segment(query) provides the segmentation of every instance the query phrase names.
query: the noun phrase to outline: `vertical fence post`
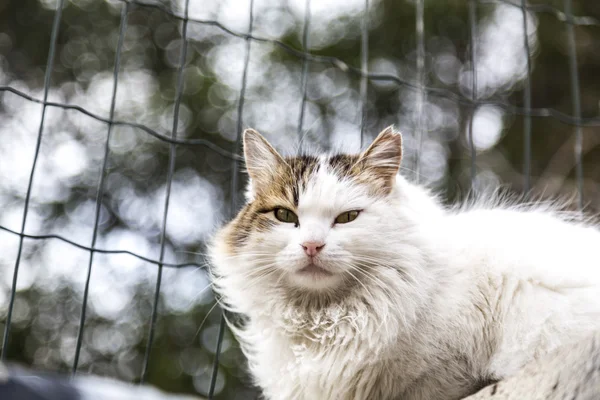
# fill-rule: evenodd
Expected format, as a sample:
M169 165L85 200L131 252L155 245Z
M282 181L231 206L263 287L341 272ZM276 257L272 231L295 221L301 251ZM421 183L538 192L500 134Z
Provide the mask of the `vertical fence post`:
M425 54L424 31L424 4L425 0L417 0L416 5L416 38L417 58L416 62L417 70L417 77L419 88L417 94L417 115L416 134L417 148L415 158L415 180L419 184L421 175L421 164L420 160L422 155L424 138L425 134L423 124L423 109L426 98L424 86L425 86Z
M246 88L247 88L247 79L251 47L251 37L253 29L254 17L254 0L250 0L250 6L248 32L245 38L246 42L244 65L242 76L242 82L238 104L236 140L234 153L237 153L241 148L243 124L243 112ZM219 361L225 328L225 318L224 311L222 311L219 326L215 356L213 362L213 366L208 395L209 400L213 400L218 374ZM238 163L235 159L232 163L232 171L230 212L233 216L237 209L237 199L239 172Z
M364 133L367 121L368 93L368 59L369 37L368 23L369 15L369 0L365 0L364 7L364 13L361 26L361 76L360 87L361 107L360 114L361 112L360 133L360 148L362 149L364 142Z
M468 130L468 137L470 149L470 168L471 190L476 191L475 183L476 177L476 151L473 134L474 120L477 109L476 108L478 95L477 92L477 71L476 62L477 40L477 27L476 0L469 0L469 7L470 39L471 46L470 53L470 59L472 71L471 92L471 113Z
M50 42L49 52L45 71L43 103L41 117L36 144L25 200L21 228L17 255L13 272L13 276L9 303L4 331L2 350L0 356L0 360L4 361L7 355L9 338L17 286L19 268L22 255L24 240L24 236L35 171L37 165L43 133L49 91L56 50L56 44L61 21L63 5L63 0L58 0L53 23Z
M172 181L175 169L177 143L171 142L169 152L169 161L167 175L167 180L165 190L165 201L164 205L160 239L160 249L159 262L155 287L152 312L148 337L140 380L140 383L144 383L147 379L150 359L158 315L158 307L160 300L160 293L165 252L166 242L166 232L171 192ZM184 69L186 63L188 42L187 35L189 0L185 0L184 17L182 21L181 34L181 45L178 70L177 73L177 83L173 113L173 120L171 136L172 139L177 139L180 106L183 93Z
M302 134L305 112L305 108L307 92L307 85L309 64L309 60L305 53L305 55L303 59L301 81L301 87L302 95L298 125L297 129L297 133L299 140L299 146L298 151L301 155L303 148L303 132ZM305 14L302 39L302 50L306 53L309 48L308 38L310 19L310 0L306 0L305 7Z
M105 143L104 158L97 190L95 216L87 273L83 296L81 314L72 369L72 374L75 375L78 368L85 324L86 313L93 261L95 252L94 250L97 238L104 190L104 181L106 168L110 150L110 140L112 131L118 84L118 77L120 66L121 52L125 33L127 26L127 17L129 8L129 4L125 3L122 8L118 40L115 57L115 63L113 73L113 83L109 116L108 130Z
M524 82L525 84L523 95L524 106L528 113L524 117L524 164L523 168L524 180L524 192L528 193L531 188L531 158L532 154L531 141L531 117L530 113L531 107L531 76L532 72L531 67L530 50L528 36L528 24L527 20L528 16L527 11L527 0L521 0L521 7L523 18L523 24L524 48L526 60L527 75Z
M571 88L572 105L574 117L577 121L575 128L575 143L574 150L576 165L576 175L578 194L578 206L581 211L584 206L583 165L582 158L583 134L581 124L581 106L579 80L577 55L572 8L572 0L564 0L564 8L566 16L569 57L570 84Z

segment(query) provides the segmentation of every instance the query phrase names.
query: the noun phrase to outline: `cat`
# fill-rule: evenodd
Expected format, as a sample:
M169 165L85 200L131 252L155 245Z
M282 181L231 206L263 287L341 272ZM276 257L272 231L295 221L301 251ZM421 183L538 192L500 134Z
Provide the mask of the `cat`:
M402 135L389 126L362 153L283 157L256 130L244 131L244 156L248 175L247 202L234 219L216 233L209 246L212 280L223 307L245 318L245 324L229 324L247 358L252 377L266 399L335 400L412 400L461 399L489 384L515 374L525 364L600 327L600 233L594 225L540 204L529 207L490 201L472 202L470 206L446 208L428 191L399 175L402 157Z

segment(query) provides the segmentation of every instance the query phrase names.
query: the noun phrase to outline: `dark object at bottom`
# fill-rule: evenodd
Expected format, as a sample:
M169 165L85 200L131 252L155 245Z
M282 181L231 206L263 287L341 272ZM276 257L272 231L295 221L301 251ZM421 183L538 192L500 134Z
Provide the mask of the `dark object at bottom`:
M148 386L138 386L114 380L90 376L82 376L71 379L55 375L32 372L19 368L8 368L0 363L0 400L202 400L201 398L189 396L167 394Z
M81 400L82 398L78 389L68 382L43 376L29 374L23 371L15 372L4 371L0 377L0 399L13 400Z

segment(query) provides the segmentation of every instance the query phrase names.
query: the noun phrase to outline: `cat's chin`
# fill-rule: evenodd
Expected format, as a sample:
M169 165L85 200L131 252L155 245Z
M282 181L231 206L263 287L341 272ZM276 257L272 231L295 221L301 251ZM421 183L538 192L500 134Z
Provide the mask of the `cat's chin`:
M314 264L308 264L308 265L303 268L302 268L296 272L297 274L306 275L311 275L316 277L320 277L322 276L324 277L333 275L333 273L321 267Z
M332 272L322 267L312 264L310 264L290 274L290 280L293 285L303 289L320 291L333 288L339 285L342 281L340 274Z

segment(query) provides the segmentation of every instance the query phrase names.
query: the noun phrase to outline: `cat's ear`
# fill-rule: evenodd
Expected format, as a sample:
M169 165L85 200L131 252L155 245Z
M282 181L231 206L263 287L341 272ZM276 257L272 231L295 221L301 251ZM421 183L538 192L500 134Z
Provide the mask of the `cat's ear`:
M250 177L252 186L255 192L259 188L268 185L273 179L274 174L279 166L286 165L285 161L279 154L261 134L252 129L245 129L243 136L243 144L245 163L247 171Z
M383 184L384 189L390 190L394 183L396 175L399 170L402 158L402 137L400 132L395 130L393 126L389 126L380 133L368 148L361 155L359 160L361 172L366 174Z

